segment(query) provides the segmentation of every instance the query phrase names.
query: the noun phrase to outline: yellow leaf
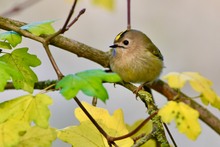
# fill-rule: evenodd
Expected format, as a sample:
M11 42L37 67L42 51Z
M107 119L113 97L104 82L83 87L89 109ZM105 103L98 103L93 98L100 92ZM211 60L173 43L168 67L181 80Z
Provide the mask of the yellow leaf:
M34 121L38 126L46 128L48 127L48 120L50 116L50 112L48 108L48 104L49 106L52 102L52 99L48 96L44 94L38 94L35 96L34 96L30 94L28 95L23 96L4 102L0 104L0 123L10 119L14 119L19 120L26 121L30 123L32 122L30 121Z
M115 0L92 0L92 2L95 6L96 5L100 6L109 10L113 10L115 4Z
M202 102L206 105L210 104L209 103L214 107L218 108L220 106L216 106L215 102L218 101L218 96L213 90L211 86L212 86L212 82L206 78L202 76L198 73L194 72L185 72L181 73L173 72L174 73L170 73L163 78L167 80L170 87L179 89L183 88L183 87L187 81L189 82L191 86L195 91L200 93L200 97Z
M74 146L81 146L100 147L104 147L109 146L106 140L96 128L80 108L76 108L75 113L75 115L80 122L80 126L76 126L68 127L58 132L58 137L62 140L71 144ZM108 112L108 111L102 108L95 107L85 102L82 102L83 105L98 123L106 132L108 134L114 137L124 135L128 133L128 131L124 122L122 110L120 109L115 111L113 115L111 116ZM133 140L130 138L125 138L127 139L120 140L115 142L118 146L123 147L131 146L133 144Z
M35 126L27 130L27 131L24 136L22 136L17 147L47 147L51 147L52 141L54 141L56 138L56 130L52 128L48 128L46 129Z
M220 97L218 96L219 97L215 99L215 100L211 105L214 107L219 109L220 111Z
M172 72L168 74L163 77L163 79L166 79L167 80L170 87L179 89L184 88L182 87L186 84L184 83L189 80L189 77L184 75L184 74L179 73L175 72Z
M121 109L116 110L111 117L107 110L102 108L94 107L91 105L85 102L82 102L82 103L87 110L93 117L96 121L97 120L103 124L109 127L109 128L116 129L120 128L120 129L125 131L125 133L128 133L127 130L126 126L124 122L123 115L123 113ZM76 108L75 113L76 118L81 122L89 120L88 118L81 109L82 108Z
M190 107L184 103L180 102L169 101L164 107L160 109L158 114L160 115L162 119L165 123L169 123L173 120L174 120L179 131L180 132L186 135L189 139L194 140L196 140L198 136L201 132L201 128L198 120L199 116L199 113L195 110Z
M213 103L217 97L217 94L212 90L211 85L212 87L212 82L209 80L201 76L199 73L185 72L186 73L182 73L190 77L190 84L195 91L200 92L204 99L206 99L208 102Z
M7 120L9 121L4 121L6 122L0 124L0 147L8 147L17 146L18 143L20 138L21 137L25 134L29 127L30 127L28 123L26 122L15 120Z
M90 0L93 5L99 6L104 8L108 10L113 10L115 6L115 0ZM71 3L74 1L72 0L65 0L66 2Z
M105 147L105 145L104 140L102 136L91 122L87 121L82 123L78 126L71 126L64 129L58 131L58 138L65 142L66 142L72 145L72 146L81 147Z

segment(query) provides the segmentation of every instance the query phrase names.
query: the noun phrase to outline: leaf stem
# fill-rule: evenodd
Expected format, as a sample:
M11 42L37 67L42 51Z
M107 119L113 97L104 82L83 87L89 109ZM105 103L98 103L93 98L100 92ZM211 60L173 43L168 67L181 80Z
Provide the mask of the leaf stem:
M95 108L97 104L97 97L93 97L92 102L92 104Z

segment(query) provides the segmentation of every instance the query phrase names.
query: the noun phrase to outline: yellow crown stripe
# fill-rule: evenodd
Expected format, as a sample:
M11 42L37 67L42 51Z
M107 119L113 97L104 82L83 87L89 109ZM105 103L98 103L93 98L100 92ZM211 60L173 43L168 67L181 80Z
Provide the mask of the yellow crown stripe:
M121 32L115 37L115 41L118 41L124 34L127 30L122 32Z

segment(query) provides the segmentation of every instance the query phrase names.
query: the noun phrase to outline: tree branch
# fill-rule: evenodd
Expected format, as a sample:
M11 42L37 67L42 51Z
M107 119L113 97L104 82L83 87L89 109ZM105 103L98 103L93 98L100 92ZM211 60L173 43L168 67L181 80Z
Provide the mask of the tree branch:
M218 118L205 108L201 105L183 93L177 91L171 88L170 88L168 84L160 80L159 80L155 82L151 85L151 88L165 96L169 101L171 100L175 100L175 98L178 94L178 101L181 101L185 103L191 107L195 109L199 112L200 116L199 116L201 120L207 124L209 126L217 133L220 135L220 122L219 118Z
M50 43L55 46L75 54L79 57L82 57L97 63L106 68L110 67L109 66L109 53L96 49L82 43L75 41L62 36L58 36L53 39L52 39ZM220 120L215 116L208 110L196 102L191 99L183 93L179 93L179 97L178 101L181 101L187 104L198 111L200 114L200 119L206 123L209 126L217 133L220 135ZM17 32L23 36L39 42L44 41L45 37L47 37L46 35L38 37L33 35L25 30L22 30L18 27L20 27L26 24L26 23L6 18L4 18L0 16L0 28L6 30L12 30ZM165 96L168 100L175 100L174 97L178 94L175 90L171 88L164 82L160 80L158 80L158 81L152 84L151 87L153 89ZM137 88L133 84L128 84L122 85L132 91ZM37 89L43 89L42 87L38 87L40 84L40 82L35 84ZM10 82L6 87L6 89L10 87Z
M107 53L89 46L74 40L69 39L60 35L50 40L50 44L75 54L79 57L82 57L97 63L106 68L109 67L109 53ZM20 27L27 24L27 23L17 21L7 18L1 17L0 15L0 28L6 30L10 31L12 30L22 35L23 36L39 42L43 43L48 36L49 35L43 35L39 37L32 34L27 31L20 29Z

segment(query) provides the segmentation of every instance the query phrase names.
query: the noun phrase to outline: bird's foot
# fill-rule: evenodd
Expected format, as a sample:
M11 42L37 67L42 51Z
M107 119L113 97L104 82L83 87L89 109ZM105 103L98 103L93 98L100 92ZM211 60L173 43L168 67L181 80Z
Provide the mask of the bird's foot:
M136 96L136 100L138 96L138 92L141 90L143 90L143 87L145 83L142 84L134 90L133 91L133 92Z

